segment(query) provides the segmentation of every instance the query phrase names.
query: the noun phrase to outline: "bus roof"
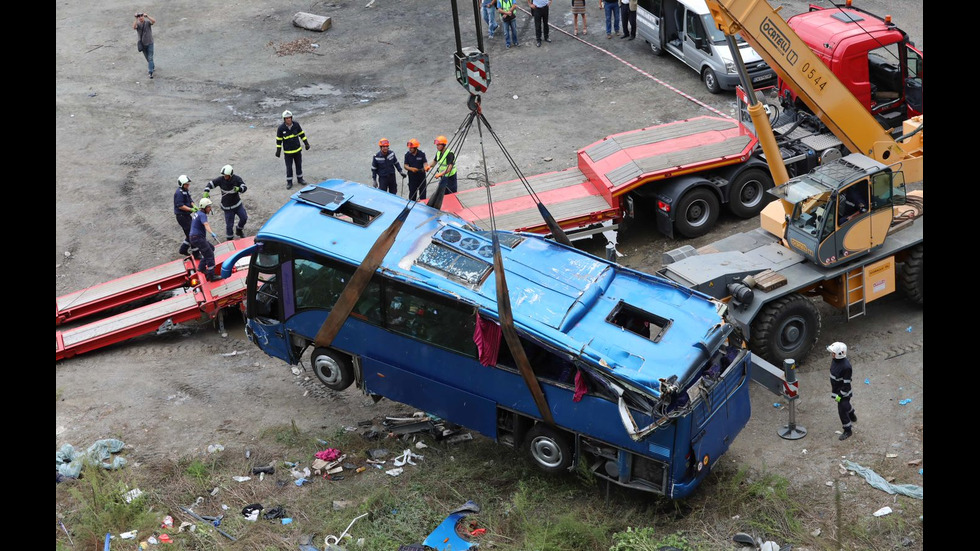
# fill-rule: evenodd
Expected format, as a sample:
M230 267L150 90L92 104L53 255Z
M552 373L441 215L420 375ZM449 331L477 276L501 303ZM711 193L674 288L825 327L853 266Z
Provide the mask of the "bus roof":
M519 330L558 350L580 357L592 366L611 371L625 380L659 395L660 380L676 376L680 385L694 375L731 329L722 319L721 304L705 295L658 276L638 272L534 234L499 231L498 236L515 325ZM416 202L411 209L395 241L378 270L385 275L477 306L486 317L498 319L491 233L471 225L455 215ZM379 237L411 202L398 196L353 182L335 179L301 189L261 227L255 241L279 241L358 266ZM651 322L651 339L623 328L629 315Z

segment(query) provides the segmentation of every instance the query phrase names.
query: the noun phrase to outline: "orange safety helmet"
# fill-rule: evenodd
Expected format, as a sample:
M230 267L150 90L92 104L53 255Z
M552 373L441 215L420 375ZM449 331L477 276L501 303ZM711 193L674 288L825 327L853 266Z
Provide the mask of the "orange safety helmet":
M378 143L379 147L390 146L389 140L386 138L381 138Z
M417 148L420 146L420 142L416 139L411 139L407 142L407 146L410 148Z
M437 145L441 144L446 145L448 144L448 141L446 137L442 135L440 135L434 140L434 144Z

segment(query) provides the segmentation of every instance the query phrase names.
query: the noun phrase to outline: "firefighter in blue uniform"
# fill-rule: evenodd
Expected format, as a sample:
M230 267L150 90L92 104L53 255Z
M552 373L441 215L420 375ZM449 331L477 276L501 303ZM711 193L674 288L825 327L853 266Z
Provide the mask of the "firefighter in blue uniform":
M196 248L192 248L190 244L189 235L192 219L192 214L197 212L198 208L194 204L188 190L192 179L185 175L180 175L177 180L178 186L174 196L174 213L177 221L184 233L184 241L180 244L179 253L182 257L192 253L195 258L201 258Z
M214 246L206 239L209 234L217 242L217 236L212 230L208 221L208 216L211 212L213 202L208 198L202 198L199 204L199 211L191 224L189 238L191 246L199 250L202 256L197 266L198 273L204 274L208 281L216 281L222 279L220 275L215 275L215 267Z
M226 227L226 240L232 240L235 236L244 237L244 227L248 219L240 194L245 193L247 188L241 177L235 174L232 165L225 165L221 170L221 176L209 181L204 190L203 197L210 198L210 191L217 187L221 193L221 207L224 212ZM238 219L238 225L234 228L236 215Z
M276 158L280 157L280 153L285 153L286 177L286 188L291 189L293 185L293 165L295 165L295 172L299 185L305 185L302 167L302 149L304 144L307 151L311 148L304 131L299 123L293 120L292 113L287 110L282 113L283 123L278 127L276 141Z
M851 380L852 376L852 366L846 357L847 353L846 343L834 342L826 348L833 356L830 371L830 377L832 389L832 396L837 403L839 417L842 424L842 433L838 440L844 440L852 436L852 423L857 422L857 417L851 404L852 392Z
M372 160L372 179L375 187L394 194L398 196L398 190L395 176L396 170L405 179L406 173L402 168L397 158L396 154L390 151L390 143L388 139L382 138L378 143L380 149L374 156Z

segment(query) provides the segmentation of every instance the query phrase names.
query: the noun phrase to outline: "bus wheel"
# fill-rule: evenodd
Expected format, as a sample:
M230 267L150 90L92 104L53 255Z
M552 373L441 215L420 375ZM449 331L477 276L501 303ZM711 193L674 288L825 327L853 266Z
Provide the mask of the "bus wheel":
M903 264L900 273L900 281L901 287L908 298L916 304L923 305L923 245L917 245L910 253Z
M818 338L821 324L819 311L810 299L798 293L793 293L767 304L759 313L752 324L750 342L751 350L777 366L781 366L784 360L791 359L801 362L811 350Z
M730 195L728 207L733 214L744 219L750 218L759 214L772 197L767 197L766 191L774 186L770 176L758 168L751 168L742 171L731 183Z
M526 438L527 450L530 457L539 469L548 473L555 473L567 470L572 461L572 449L566 437L546 424L537 423L529 431Z
M328 388L338 391L342 391L351 385L354 379L352 366L348 356L328 348L318 347L311 353L311 363L318 379Z

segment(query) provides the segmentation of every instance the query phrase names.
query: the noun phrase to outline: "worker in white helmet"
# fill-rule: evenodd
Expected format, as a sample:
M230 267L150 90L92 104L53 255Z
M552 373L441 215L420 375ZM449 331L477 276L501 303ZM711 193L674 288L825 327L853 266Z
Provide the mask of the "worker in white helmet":
M226 225L226 240L232 240L236 236L245 238L244 227L248 219L247 211L244 207L240 194L245 193L247 188L242 178L234 173L232 165L226 165L220 170L220 175L207 183L204 190L203 197L210 198L210 191L216 187L221 193L220 207L223 211ZM235 228L235 219L237 215L238 223Z
M838 439L844 441L852 435L852 424L858 420L851 403L852 393L852 367L847 357L847 345L841 342L834 342L826 348L833 355L830 370L830 376L833 398L837 404L839 417L842 424L842 433Z
M305 185L302 167L302 150L304 146L306 150L310 150L310 144L304 131L298 122L293 120L293 115L288 109L282 113L283 123L279 125L276 137L276 158L280 157L280 153L285 153L286 175L286 188L291 189L293 185L293 169L295 164L295 174L299 185Z
M208 216L211 212L213 202L208 198L202 198L199 203L197 216L192 221L189 237L191 246L199 250L202 256L197 266L198 273L204 274L208 281L218 281L222 276L215 274L215 267L214 246L206 239L209 234L217 242L217 236L213 231L208 221Z
M200 255L198 251L190 246L189 234L192 221L192 217L198 210L192 199L189 190L189 186L192 180L186 175L181 174L177 180L177 189L174 196L174 212L176 219L184 234L184 239L179 248L179 253L182 257L190 254L199 259Z

